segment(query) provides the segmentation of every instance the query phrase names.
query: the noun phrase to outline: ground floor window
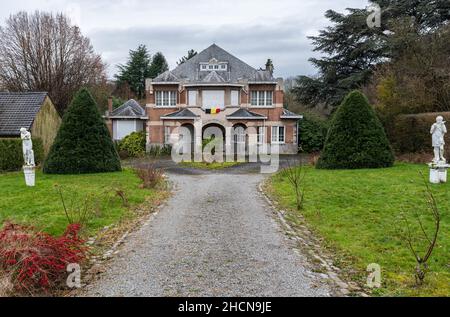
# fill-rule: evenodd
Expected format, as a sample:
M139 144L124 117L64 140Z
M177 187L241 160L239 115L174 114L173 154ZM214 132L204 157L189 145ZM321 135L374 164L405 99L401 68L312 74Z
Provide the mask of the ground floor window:
M258 144L264 144L265 142L265 133L266 127L265 127L261 126L263 127L258 127L257 134L257 140Z
M276 126L272 127L272 143L275 144L284 144L285 142L285 127L283 126Z
M170 136L171 132L170 127L164 127L164 141L165 145L169 145L170 143Z

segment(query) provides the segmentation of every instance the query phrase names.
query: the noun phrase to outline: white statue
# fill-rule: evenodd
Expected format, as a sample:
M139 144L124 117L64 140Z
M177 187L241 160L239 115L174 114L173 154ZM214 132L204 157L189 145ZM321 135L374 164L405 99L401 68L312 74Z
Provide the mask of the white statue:
M445 142L444 137L447 132L447 128L446 128L444 119L441 115L436 118L436 123L433 124L431 128L432 139L432 143L434 150L434 158L433 162L437 164L441 163L441 162L445 164L446 160L444 156L444 150Z
M20 130L21 134L21 138L23 142L23 154L25 165L26 166L35 166L35 162L34 155L31 133L26 130L28 129L22 128Z

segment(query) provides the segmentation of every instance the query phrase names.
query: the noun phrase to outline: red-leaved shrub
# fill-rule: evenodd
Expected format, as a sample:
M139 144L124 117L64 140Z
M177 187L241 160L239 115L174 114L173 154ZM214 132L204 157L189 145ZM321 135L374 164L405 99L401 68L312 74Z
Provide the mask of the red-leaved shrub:
M72 224L68 226L64 234L60 237L54 237L42 232L37 232L31 227L7 223L0 232L0 269L11 277L11 282L17 291L32 294L36 294L43 291L47 292L62 286L67 277L66 269L68 264L75 263L80 264L86 257L87 250L83 240L79 237L80 225L76 224Z

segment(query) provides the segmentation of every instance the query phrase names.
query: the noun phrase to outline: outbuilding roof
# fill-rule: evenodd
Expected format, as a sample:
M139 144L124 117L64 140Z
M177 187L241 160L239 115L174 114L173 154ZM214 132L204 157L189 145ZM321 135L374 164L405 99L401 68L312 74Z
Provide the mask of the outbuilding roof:
M281 119L303 119L303 116L292 112L286 109L283 109L282 116L281 114Z
M174 119L183 120L194 120L198 118L199 116L194 114L193 112L188 109L183 109L172 113L171 113L161 117L162 120L170 120Z
M36 117L40 110L48 94L45 92L24 92L18 93L0 92L0 136L13 137L20 135L20 129L23 128L30 130Z
M145 116L145 111L141 105L136 101L134 99L130 99L121 106L116 109L111 113L109 117L112 118L118 117L122 118L126 117L135 118L140 118Z

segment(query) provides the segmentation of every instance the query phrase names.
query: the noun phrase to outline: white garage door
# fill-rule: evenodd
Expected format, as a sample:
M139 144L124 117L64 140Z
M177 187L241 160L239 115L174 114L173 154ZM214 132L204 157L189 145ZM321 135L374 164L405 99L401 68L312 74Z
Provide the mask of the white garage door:
M130 134L138 131L137 125L135 120L117 120L115 121L114 122L114 139L117 140L121 140Z
M202 92L203 108L203 109L218 108L222 110L226 109L225 108L225 91L221 90L205 90Z

